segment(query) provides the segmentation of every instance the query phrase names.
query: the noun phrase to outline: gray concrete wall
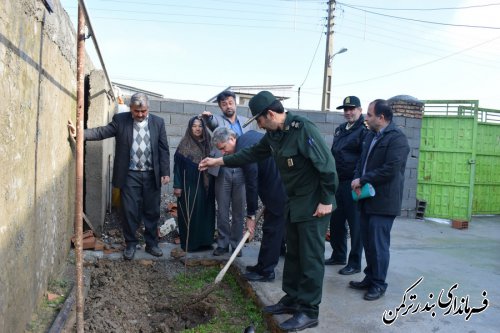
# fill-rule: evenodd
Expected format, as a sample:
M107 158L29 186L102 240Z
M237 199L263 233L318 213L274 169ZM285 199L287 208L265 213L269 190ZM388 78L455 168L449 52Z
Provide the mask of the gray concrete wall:
M67 15L60 6L59 1L52 1L54 13L49 14L40 0L0 0L0 129L0 152L2 168L0 175L0 272L0 332L22 332L33 311L46 289L48 280L57 274L68 253L73 228L75 179L73 152L69 143L66 124L68 119L75 120L76 100L76 52L75 33Z
M85 142L85 171L84 194L84 212L94 227L98 236L102 230L106 212L110 206L112 185L110 184L112 172L114 151L114 138L110 138L102 141L89 141ZM115 103L111 98L107 82L103 71L98 70L90 72L88 83L89 89L87 95L88 107L86 111L85 122L85 128L91 128L101 126L110 122L114 113L117 109Z

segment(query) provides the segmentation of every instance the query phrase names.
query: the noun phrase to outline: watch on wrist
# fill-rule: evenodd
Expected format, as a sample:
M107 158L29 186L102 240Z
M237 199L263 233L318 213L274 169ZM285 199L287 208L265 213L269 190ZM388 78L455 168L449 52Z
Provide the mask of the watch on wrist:
M250 219L255 219L255 215L247 215L247 218Z

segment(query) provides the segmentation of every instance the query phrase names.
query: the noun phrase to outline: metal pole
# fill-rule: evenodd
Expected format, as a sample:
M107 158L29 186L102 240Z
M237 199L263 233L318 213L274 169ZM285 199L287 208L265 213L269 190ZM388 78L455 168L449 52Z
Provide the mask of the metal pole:
M84 0L78 0L79 6L81 6L83 10L83 12L89 32L92 37L92 40L102 67L107 81L110 88L110 94L112 98L112 100L116 102L116 100L113 89L113 85L112 84L105 66L105 64L102 56L100 50L90 19L88 12L86 8Z
M330 63L331 56L333 49L333 14L335 7L335 0L329 0L328 7L328 14L327 33L325 55L324 74L323 85L322 102L321 111L330 111L331 84L331 79L332 73Z
M74 226L76 238L75 246L76 262L76 315L77 333L84 333L84 311L83 276L83 246L82 242L83 226L83 167L84 117L83 111L84 105L85 51L85 16L81 5L79 3L78 10L77 54L77 97L76 120L76 163L75 214Z

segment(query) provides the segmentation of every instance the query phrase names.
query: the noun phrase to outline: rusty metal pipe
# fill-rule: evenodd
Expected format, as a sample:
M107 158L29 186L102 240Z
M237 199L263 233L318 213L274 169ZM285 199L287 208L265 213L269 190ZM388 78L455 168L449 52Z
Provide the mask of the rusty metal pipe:
M83 226L83 170L84 126L84 90L85 68L85 18L82 6L79 3L78 10L77 50L77 97L76 120L76 162L75 171L76 175L75 194L75 215L74 226L76 238L75 246L76 262L76 315L77 333L84 333L84 311L83 276L83 246L82 242Z

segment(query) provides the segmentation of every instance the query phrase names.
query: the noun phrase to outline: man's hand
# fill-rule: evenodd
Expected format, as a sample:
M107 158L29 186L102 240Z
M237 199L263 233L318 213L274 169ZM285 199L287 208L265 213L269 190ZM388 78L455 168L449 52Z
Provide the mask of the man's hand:
M199 171L204 171L208 169L210 167L219 166L224 164L222 157L216 158L212 158L206 157L208 158L205 158L200 162L198 167Z
M255 230L256 224L255 218L253 218L249 216L247 216L246 219L246 227L247 229L250 233L249 239L250 241L253 239Z
M212 113L208 111L203 111L201 114L202 117L207 118L208 118L212 116Z
M313 215L313 216L318 217L322 217L332 212L332 204L326 205L319 203L315 212Z
M182 189L176 188L175 187L173 192L174 196L179 198L180 196L181 198L182 193Z
M356 190L360 188L361 188L360 178L358 178L354 179L351 183L351 186L352 190Z
M163 176L162 175L161 180L162 185L167 185L170 181L170 177L168 176Z
M68 128L69 133L72 138L76 140L76 129L74 125L71 120L68 120L67 126Z

